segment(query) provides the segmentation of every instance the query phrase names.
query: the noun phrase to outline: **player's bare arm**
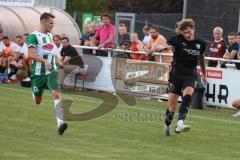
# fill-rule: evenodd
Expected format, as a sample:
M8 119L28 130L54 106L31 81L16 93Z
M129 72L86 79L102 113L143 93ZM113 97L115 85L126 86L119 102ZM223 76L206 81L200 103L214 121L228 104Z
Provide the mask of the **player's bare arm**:
M199 62L203 75L203 82L206 84L207 83L206 76L205 61L205 57L206 56L202 55L200 56L199 57Z
M36 54L36 49L33 47L29 47L28 50L28 57L32 60L40 62L45 64L45 65L47 69L47 70L51 70L52 66L51 65L46 59L42 58Z

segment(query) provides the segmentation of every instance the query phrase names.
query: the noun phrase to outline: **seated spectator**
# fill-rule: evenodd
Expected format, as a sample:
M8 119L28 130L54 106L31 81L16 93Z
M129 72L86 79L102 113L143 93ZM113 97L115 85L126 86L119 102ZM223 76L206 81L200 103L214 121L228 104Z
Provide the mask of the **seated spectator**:
M20 36L16 36L16 42L18 46L18 49L16 53L15 58L13 62L11 62L10 67L11 70L8 76L10 80L16 80L17 77L20 81L28 76L28 72L30 71L27 59L27 54L28 50L27 45L25 42L23 37L19 35Z
M27 57L28 48L26 43L25 42L23 37L19 35L20 36L16 36L16 44L18 45L18 49L16 53L17 53L17 60L20 56L23 57Z
M159 57L161 56L152 56L152 53L155 52L160 52L164 51L164 53L172 53L167 47L167 42L165 38L160 33L159 35L159 31L158 27L154 26L153 25L150 29L151 37L151 39L148 43L146 47L146 50L149 54L149 60L152 61L157 61L159 62L161 58ZM172 57L168 56L164 56L162 60L162 62L166 62L164 63L170 62L172 61Z
M23 36L23 41L26 42L29 35L29 33L24 33Z
M56 46L59 52L60 53L63 47L62 48L61 36L59 35L54 35L53 38L54 43Z
M92 34L92 29L90 24L85 24L84 27L84 33L83 33L81 38L80 41L80 45L89 46L90 46L90 43L92 39L94 36L93 32ZM92 54L92 50L90 49L82 49L84 55L85 54Z
M143 42L142 42L138 39L138 35L137 33L133 33L130 35L131 43L130 50L133 51L144 51L144 47ZM147 55L143 55L139 54L131 53L131 58L135 60L148 60L148 56Z
M0 56L0 68L1 68L0 72L3 73L4 73L6 68L8 68L8 72L9 74L11 70L10 69L10 65L11 63L14 59L15 54L18 50L18 46L14 42L10 41L8 37L6 36L4 36L3 39L3 50Z
M224 59L233 60L237 60L239 58L237 52L238 54L238 45L236 41L236 33L232 32L231 32L228 34L228 38L229 46L227 50L223 56ZM237 69L240 69L240 65L237 63L235 64Z
M119 40L118 44L119 48L125 50L129 50L131 43L130 39L130 35L127 31L127 27L126 24L122 23L120 23L119 26Z
M84 68L84 64L82 59L80 55L78 53L76 49L70 45L68 37L63 37L62 40L62 45L63 47L61 51L61 59L56 61L59 64L60 68L59 70L61 79L61 84L63 84L63 81L66 75L67 74L74 70L81 70L79 69Z
M146 46L151 39L150 28L149 26L144 26L143 29L144 38L143 39L143 44Z
M215 27L213 30L214 41L210 44L209 51L209 52L208 56L211 57L219 58L223 58L223 56L225 53L227 48L225 43L222 37L223 33L223 29L220 27ZM218 62L216 61L210 61L209 59L208 66L211 67L216 67ZM223 65L222 67L224 67Z
M96 33L92 41L92 44L95 45L96 45L96 40L99 40L99 43L98 47L101 48L114 48L115 46L114 40L115 28L110 22L110 16L107 14L103 14L101 17L102 23L103 21L103 26L99 27L99 28ZM109 54L105 51L100 50L100 51L97 52L98 57L99 56L103 56L107 57L108 55Z
M60 55L62 48L61 36L59 35L54 35L53 38L54 44L56 45L58 52L56 52L55 57L56 55L58 59L61 59L61 55Z

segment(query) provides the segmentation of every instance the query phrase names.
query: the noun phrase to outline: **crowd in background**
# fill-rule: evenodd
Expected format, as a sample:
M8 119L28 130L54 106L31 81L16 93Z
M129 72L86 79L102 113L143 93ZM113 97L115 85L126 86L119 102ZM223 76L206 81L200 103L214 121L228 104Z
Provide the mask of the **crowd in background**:
M171 56L164 56L160 61L160 56L154 56L153 53L158 52L172 54L172 51L165 48L167 41L165 37L159 32L161 32L157 26L144 26L142 31L144 35L143 39L138 38L139 33L129 33L127 25L121 22L117 28L110 23L110 16L107 14L103 14L101 18L103 25L101 26L94 21L90 24L85 24L83 30L79 45L88 46L96 46L99 48L118 48L124 50L131 50L133 53L125 53L126 58L137 60L164 62L169 63L173 60ZM16 36L16 40L11 40L6 36L0 36L0 74L7 73L9 80L23 79L30 76L30 67L31 62L27 57L27 53L28 49L26 44L26 40L29 34L25 32L25 34ZM223 30L220 26L213 29L213 40L205 52L206 56L231 60L240 60L240 33L230 32L227 37L228 44L223 38ZM58 50L58 57L64 58L63 63L68 64L73 56L74 57L78 54L75 48L70 45L67 35L63 34L64 35L54 35L53 40ZM108 56L107 52L103 50L82 49L82 54L91 54L99 56ZM208 66L213 67L217 66L217 61L212 61L208 60ZM181 34L178 29L179 21L176 24L176 35ZM118 42L115 41L116 28L118 31ZM134 53L134 52L143 51L147 53L146 55ZM240 64L234 64L237 69L240 69ZM222 63L220 67L227 67L226 63Z

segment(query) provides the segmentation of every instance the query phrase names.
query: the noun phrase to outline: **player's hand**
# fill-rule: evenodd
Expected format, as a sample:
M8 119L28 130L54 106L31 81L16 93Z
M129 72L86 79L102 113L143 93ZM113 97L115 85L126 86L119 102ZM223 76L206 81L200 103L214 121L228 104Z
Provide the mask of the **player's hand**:
M149 50L147 51L148 55L152 55L154 51L153 50Z
M205 85L209 83L208 82L206 76L202 76L202 80Z
M50 71L52 69L52 65L46 60L45 59L44 63L47 70Z
M172 46L165 44L163 46L165 51L166 50L172 50L174 48Z
M100 49L104 48L104 44L99 44L98 47Z

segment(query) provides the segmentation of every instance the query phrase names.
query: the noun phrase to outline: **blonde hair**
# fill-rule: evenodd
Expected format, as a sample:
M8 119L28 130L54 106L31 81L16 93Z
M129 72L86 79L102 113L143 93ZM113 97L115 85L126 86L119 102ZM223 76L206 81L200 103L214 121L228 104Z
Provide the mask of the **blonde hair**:
M138 38L138 34L135 32L134 32L130 34L130 37L135 36L137 38Z

